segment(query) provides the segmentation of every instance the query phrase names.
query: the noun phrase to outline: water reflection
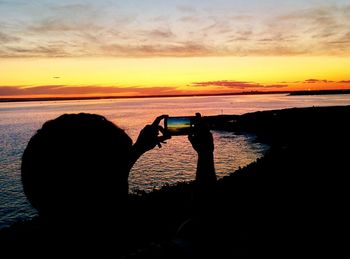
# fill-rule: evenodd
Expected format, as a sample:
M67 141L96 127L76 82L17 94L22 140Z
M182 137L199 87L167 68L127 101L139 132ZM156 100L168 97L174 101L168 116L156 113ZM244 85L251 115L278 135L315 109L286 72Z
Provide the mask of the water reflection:
M200 111L203 115L232 114L242 114L248 112L295 107L339 105L350 105L350 95L306 96L289 96L280 94L276 95L224 96L204 97L160 98L140 99L98 100L12 103L0 103L0 186L1 192L0 201L0 228L19 219L32 216L35 212L28 204L23 194L20 178L20 163L21 155L30 138L41 125L46 121L57 117L64 113L77 113L82 112L102 114L127 131L134 141L145 124L150 123L161 114L168 114L172 116L188 116ZM166 183L175 183L179 181L186 181L194 179L196 163L195 154L186 138L182 136L173 138L161 149L152 150L139 160L133 169L130 178L130 189L137 189L150 190L161 186ZM250 163L263 154L266 147L253 142L253 137L236 136L231 133L219 132L214 132L215 145L215 158L217 174L221 177L234 171L239 167Z

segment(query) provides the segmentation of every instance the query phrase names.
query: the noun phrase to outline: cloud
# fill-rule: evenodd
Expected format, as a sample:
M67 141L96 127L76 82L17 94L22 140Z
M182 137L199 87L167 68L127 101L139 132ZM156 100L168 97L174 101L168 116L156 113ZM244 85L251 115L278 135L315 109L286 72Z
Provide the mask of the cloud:
M21 40L19 37L11 35L10 34L4 33L0 31L0 43L8 43L17 42Z
M93 11L94 10L92 6L88 4L84 4L80 3L78 4L62 4L51 6L50 9L52 9L52 10L65 13L70 12L74 13L79 12Z
M194 23L198 22L199 20L199 18L195 16L191 15L185 15L187 16L183 16L178 19L181 22L183 22L187 24Z
M168 21L170 17L166 15L159 15L155 16L149 19L151 22L157 22L155 23L160 22L162 22L160 23L165 22L167 22Z
M309 84L320 83L332 83L335 81L326 80L312 79L308 79L303 82Z
M228 12L223 12L219 15L212 11L209 17L200 13L185 16L181 18L181 22L186 24L182 27L193 29L196 26L195 32L187 35L196 39L202 42L206 42L210 48L215 48L217 55L228 56L287 56L310 55L339 55L343 56L350 55L350 4L343 4L335 5L329 4L300 9L296 9L291 11L287 11L283 14L278 14L267 16L257 16L249 12L245 12L236 15Z
M284 84L270 84L266 85L258 83L250 82L236 81L220 80L222 81L217 81L199 82L195 82L191 84L194 86L206 87L211 86L217 86L227 88L245 89L254 88L281 88L288 87L288 85Z
M0 86L0 97L15 96L19 97L24 96L81 96L102 95L106 96L109 95L113 96L124 95L163 95L179 93L179 91L174 87L124 87L102 86L77 86L55 85L43 85L45 86L24 87Z
M0 57L49 57L47 56L54 57L67 57L71 56L70 53L66 52L65 47L59 44L58 45L52 44L50 45L39 46L25 47L7 47L6 46L5 51L0 51Z
M102 27L97 25L92 22L85 21L75 22L55 17L56 18L49 18L44 20L39 23L38 23L28 26L28 31L33 32L38 34L53 33L65 32L86 31L94 31L102 29Z
M253 30L248 28L246 29L241 29L237 31L230 37L229 41L233 42L238 41L249 41L253 35Z
M301 81L280 81L282 82L278 82L278 84L294 84L301 83Z
M326 53L332 55L344 54L348 55L350 51L350 43L349 38L346 37L350 23L350 4L345 4L343 5L321 5L318 7L304 9L292 12L284 16L276 17L286 28L291 28L297 37L295 42L300 46L309 46L308 52L311 54L321 54ZM344 44L340 49L339 44Z
M233 20L238 21L236 20L241 21L243 20L250 21L254 18L252 15L241 14L238 14L236 15L232 15L230 18Z
M170 10L168 14L155 13L152 20L148 14L141 11L127 11L117 6L116 1L103 2L99 4L91 2L84 4L48 4L40 15L35 16L36 12L22 20L17 17L6 26L1 26L0 39L0 57L76 57L87 56L150 57L154 56L179 57L218 56L286 56L309 55L332 55L345 56L350 55L350 5L346 4L313 6L309 8L291 10L284 13L276 12L270 16L256 14L249 10L239 13L229 9L220 11L205 9L198 10L192 5L182 5L174 7L178 11Z
M350 80L343 80L341 81L340 81L337 83L350 84Z
M152 31L150 31L148 35L152 36L150 37L161 38L170 38L174 36L175 36L171 30L169 29L156 29Z
M177 5L177 10L184 13L194 13L196 12L196 8L192 6L188 5L179 5L178 7Z
M157 45L153 44L126 45L116 44L106 45L102 48L105 54L111 56L120 56L143 57L183 57L204 56L208 56L216 54L204 45L196 43L190 42L183 42L185 43L167 44L161 44Z

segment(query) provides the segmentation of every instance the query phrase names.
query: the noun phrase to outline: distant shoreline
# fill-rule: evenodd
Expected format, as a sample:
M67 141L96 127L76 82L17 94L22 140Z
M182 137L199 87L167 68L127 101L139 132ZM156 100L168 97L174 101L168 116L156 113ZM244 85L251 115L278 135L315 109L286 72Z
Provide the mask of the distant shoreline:
M64 97L34 98L0 98L0 102L21 102L42 101L58 101L81 100L91 100L114 99L132 99L155 98L162 98L185 97L217 96L240 95L247 95L270 94L288 94L291 92L242 92L238 93L231 93L209 94L191 94L185 95L187 94L179 95L159 95L137 96L102 96L80 97Z
M289 95L292 96L310 95L325 95L342 94L350 94L350 89L347 89L343 90L323 90L305 91L300 91L290 92Z
M180 95L160 95L138 96L102 96L80 97L64 97L32 98L0 98L0 103L9 102L23 102L44 101L63 101L86 100L91 100L114 99L131 99L140 98L138 99L147 98L162 98L185 97L195 97L216 96L220 96L243 95L255 95L278 94L287 94L291 96L314 95L321 95L344 94L350 94L350 88L345 90L326 90L304 91L275 91L263 92L255 91L247 92L231 93L209 94L194 94L184 95L186 94Z

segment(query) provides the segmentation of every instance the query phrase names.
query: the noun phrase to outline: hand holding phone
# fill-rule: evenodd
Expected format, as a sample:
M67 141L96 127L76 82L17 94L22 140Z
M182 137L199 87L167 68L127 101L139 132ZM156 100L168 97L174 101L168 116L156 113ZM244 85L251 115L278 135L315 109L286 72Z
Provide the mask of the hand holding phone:
M200 113L196 113L196 117L194 118L195 124L193 128L192 132L188 137L193 147L197 152L200 155L205 155L212 154L214 150L214 142L212 134L211 134L209 126L206 120L202 117Z
M134 146L134 149L136 149L138 153L142 154L152 149L156 146L161 147L161 143L165 143L165 140L169 139L172 137L170 135L166 133L162 126L159 125L161 121L167 117L167 115L162 115L158 117L157 117L152 124L148 125L145 126L141 131Z

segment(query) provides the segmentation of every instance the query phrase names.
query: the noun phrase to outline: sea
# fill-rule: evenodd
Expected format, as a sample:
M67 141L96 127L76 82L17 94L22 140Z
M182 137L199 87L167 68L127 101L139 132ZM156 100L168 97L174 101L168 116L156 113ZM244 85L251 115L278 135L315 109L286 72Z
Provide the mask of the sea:
M127 132L134 141L143 127L151 122L158 116L164 114L172 116L189 116L199 112L204 116L226 114L241 114L258 111L298 107L350 105L350 95L346 94L340 95L294 96L285 94L262 94L258 95L249 95L182 97L144 98L55 101L13 102L0 103L0 229L22 220L33 218L37 213L29 204L23 192L20 175L21 156L32 135L39 129L45 121L53 119L65 113L78 113L82 112L100 114L112 121ZM196 156L186 136L175 136L160 148L156 147L141 157L134 166L129 177L130 193L139 190L148 192L166 185L172 185L178 182L194 180L196 168ZM255 141L254 135L236 135L231 132L213 131L215 146L215 164L217 176L220 178L235 172L239 167L243 167L262 157L269 147Z

